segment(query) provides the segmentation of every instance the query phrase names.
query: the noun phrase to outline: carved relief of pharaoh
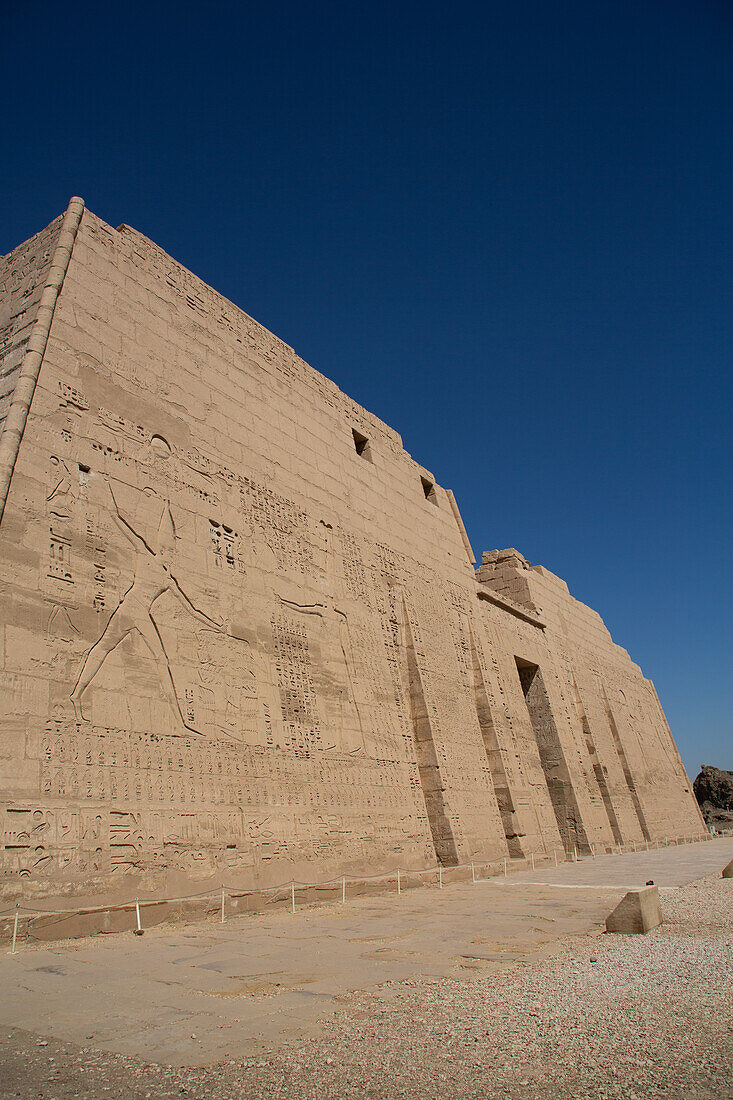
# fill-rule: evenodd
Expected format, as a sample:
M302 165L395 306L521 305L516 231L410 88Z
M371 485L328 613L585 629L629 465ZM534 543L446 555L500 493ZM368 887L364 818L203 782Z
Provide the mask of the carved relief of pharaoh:
M152 535L120 508L112 484L112 478L97 474L95 480L113 524L127 547L131 580L109 618L100 636L85 656L70 696L78 722L86 722L85 695L108 658L127 638L140 642L152 661L169 704L174 734L185 735L201 733L190 720L177 690L168 654L154 614L154 604L165 593L169 593L191 617L211 630L221 632L224 624L198 608L189 596L179 575L176 553L176 528L169 501L160 499L151 491L147 491L148 504L156 507L158 519Z

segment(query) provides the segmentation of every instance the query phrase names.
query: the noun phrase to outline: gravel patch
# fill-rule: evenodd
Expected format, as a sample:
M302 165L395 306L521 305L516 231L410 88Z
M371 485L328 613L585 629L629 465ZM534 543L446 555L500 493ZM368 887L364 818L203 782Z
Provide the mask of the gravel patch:
M510 1100L657 1100L730 1100L733 1096L733 880L710 878L662 895L664 925L645 936L598 935L567 939L552 957L455 977L388 983L376 992L352 994L317 1038L287 1045L267 1056L199 1069L172 1069L102 1052L73 1050L66 1044L40 1040L22 1031L7 1032L0 1038L0 1098L63 1100L76 1096L160 1100L182 1096L212 1100L274 1100L341 1100L345 1097Z

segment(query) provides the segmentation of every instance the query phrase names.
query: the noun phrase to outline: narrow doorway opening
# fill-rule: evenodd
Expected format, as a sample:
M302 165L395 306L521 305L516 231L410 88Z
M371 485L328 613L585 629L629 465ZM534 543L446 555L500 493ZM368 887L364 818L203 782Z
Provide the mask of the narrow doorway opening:
M588 853L590 849L555 721L552 713L545 683L539 666L515 656L517 671L538 748L539 755L560 835L567 855L572 856L575 849Z

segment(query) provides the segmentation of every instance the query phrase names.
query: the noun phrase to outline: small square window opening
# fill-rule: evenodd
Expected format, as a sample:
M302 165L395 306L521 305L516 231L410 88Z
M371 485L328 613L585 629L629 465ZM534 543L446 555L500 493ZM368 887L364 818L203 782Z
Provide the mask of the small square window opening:
M438 502L434 483L424 477L421 476L421 482L425 498L434 505L437 506Z
M356 453L363 458L371 462L373 461L370 442L368 438L353 428L352 433Z

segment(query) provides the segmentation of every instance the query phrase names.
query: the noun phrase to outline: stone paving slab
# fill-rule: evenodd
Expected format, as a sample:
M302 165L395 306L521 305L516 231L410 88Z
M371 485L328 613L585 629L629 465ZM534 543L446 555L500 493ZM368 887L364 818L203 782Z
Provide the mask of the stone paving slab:
M295 1037L313 1034L321 1021L340 1010L352 991L378 988L387 997L391 984L412 977L472 976L522 959L531 961L552 950L561 938L575 934L602 934L605 917L625 891L651 878L669 888L687 883L721 867L733 856L733 839L644 853L602 857L550 870L446 887L414 890L402 895L347 901L346 907L332 906L232 918L224 924L155 927L140 937L126 934L26 947L20 953L0 955L0 1026L19 1027L39 1035L173 1065L200 1065L270 1050Z

